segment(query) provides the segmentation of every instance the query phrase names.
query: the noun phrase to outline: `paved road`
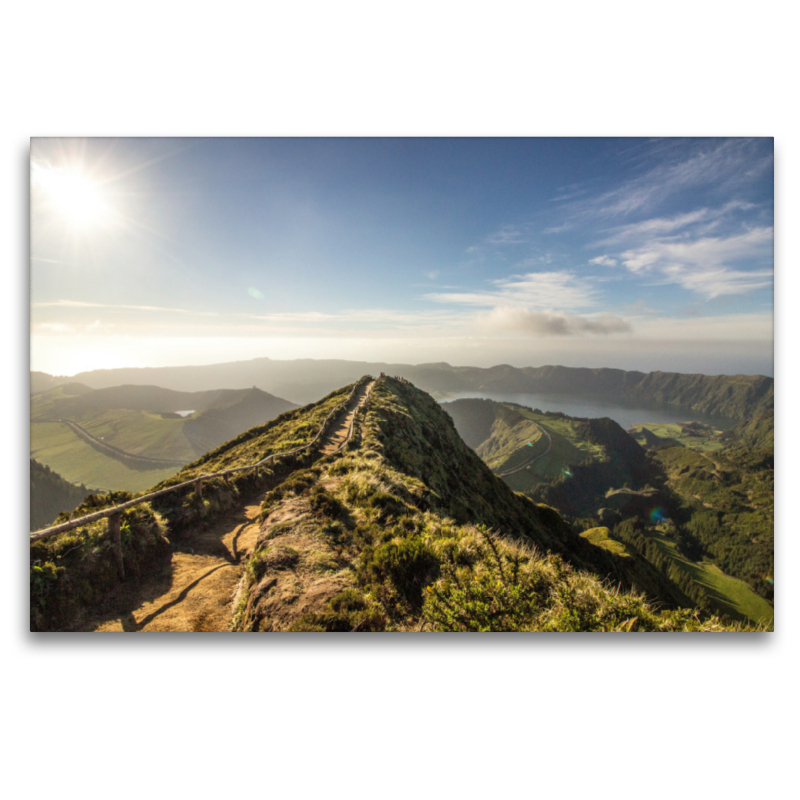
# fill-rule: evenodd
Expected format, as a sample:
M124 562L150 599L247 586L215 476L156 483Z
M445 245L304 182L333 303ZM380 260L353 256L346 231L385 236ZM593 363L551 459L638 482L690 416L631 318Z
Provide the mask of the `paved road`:
M134 454L127 452L96 438L75 422L65 419L59 419L58 421L68 426L79 437L107 455L118 460L140 462L144 465L151 466L183 466L188 462L184 460L173 460L153 458Z

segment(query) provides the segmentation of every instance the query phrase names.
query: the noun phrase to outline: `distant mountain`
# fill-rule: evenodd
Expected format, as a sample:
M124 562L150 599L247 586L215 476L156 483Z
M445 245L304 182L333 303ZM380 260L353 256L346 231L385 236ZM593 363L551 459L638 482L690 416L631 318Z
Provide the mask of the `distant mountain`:
M672 404L712 416L720 416L738 420L752 417L772 410L774 399L774 380L763 376L724 375L710 376L691 374L575 368L552 366L516 368L505 364L489 368L454 367L444 362L417 365L306 359L282 361L261 358L248 361L199 366L103 370L81 373L71 378L57 378L41 373L31 373L32 387L77 381L95 389L126 384L151 384L181 391L206 391L224 387L236 389L255 387L302 404L311 402L344 384L353 382L364 374L384 374L405 377L424 390L440 397L459 392L514 393L545 393L587 398L596 397L645 405Z
M90 492L85 486L72 484L46 466L30 458L30 531L37 530L50 524L60 513L73 511L85 498Z

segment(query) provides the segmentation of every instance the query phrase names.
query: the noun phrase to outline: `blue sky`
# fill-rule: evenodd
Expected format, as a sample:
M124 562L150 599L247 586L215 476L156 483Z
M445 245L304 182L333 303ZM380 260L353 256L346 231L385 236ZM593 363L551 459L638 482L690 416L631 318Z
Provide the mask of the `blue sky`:
M773 298L773 148L772 139L385 139L33 139L31 148L32 368L60 375L95 368L209 363L258 357L304 357L537 366L544 364L690 372L772 374Z

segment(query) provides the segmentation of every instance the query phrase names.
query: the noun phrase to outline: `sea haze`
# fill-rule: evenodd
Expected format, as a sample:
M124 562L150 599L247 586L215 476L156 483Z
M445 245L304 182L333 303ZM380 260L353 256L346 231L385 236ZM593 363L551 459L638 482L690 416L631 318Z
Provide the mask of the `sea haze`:
M512 402L533 409L552 412L560 412L572 417L587 418L609 417L626 430L637 424L656 423L674 423L690 421L698 421L725 430L735 423L730 418L708 415L686 407L668 404L645 406L638 404L629 405L598 399L575 398L575 396L551 394L459 392L439 401L443 403L459 399L471 398L488 399L499 402Z

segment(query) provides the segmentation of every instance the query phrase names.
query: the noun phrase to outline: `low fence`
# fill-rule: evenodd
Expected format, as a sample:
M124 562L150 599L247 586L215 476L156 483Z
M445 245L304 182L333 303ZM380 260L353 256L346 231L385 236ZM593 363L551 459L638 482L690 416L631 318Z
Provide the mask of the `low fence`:
M30 533L30 543L109 517L109 528L120 574L124 578L121 551L120 526L121 513L127 509L158 497L193 485L198 495L202 498L202 481L220 477L224 479L235 473L254 470L277 458L294 455L314 447L322 436L326 434L336 416L347 408L361 387L373 379L366 375L356 383L345 401L334 408L323 422L314 438L307 444L294 450L271 454L252 465L233 468L219 472L201 475L184 482L170 486L112 507L63 523ZM348 436L341 449L349 442L352 436L355 419L355 415ZM368 389L365 402L369 395Z

